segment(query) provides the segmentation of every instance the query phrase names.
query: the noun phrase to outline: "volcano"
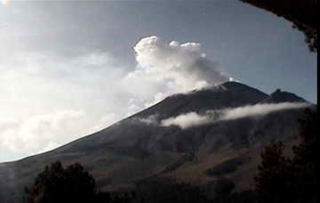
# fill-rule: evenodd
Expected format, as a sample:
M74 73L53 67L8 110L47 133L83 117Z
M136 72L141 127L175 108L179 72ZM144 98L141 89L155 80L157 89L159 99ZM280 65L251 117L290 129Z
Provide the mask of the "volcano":
M23 188L32 183L35 177L47 165L59 159L65 166L78 161L95 177L99 190L116 190L134 188L136 182L153 177L167 177L189 182L193 184L205 184L218 178L225 177L233 180L239 190L253 188L253 178L257 172L257 166L260 162L260 153L264 145L272 141L282 140L289 147L296 143L298 139L298 119L306 108L312 108L316 106L293 94L277 90L270 95L248 86L237 82L229 82L213 87L184 94L173 95L156 104L105 129L77 140L51 151L13 162L0 163L0 202L6 203L17 202L22 202ZM275 104L308 104L299 108L285 108L255 116L245 116L233 119L218 119L199 125L194 125L185 129L175 125L162 126L162 121L169 118L173 118L190 113L204 115L209 112L223 112L227 110L260 105L271 105Z

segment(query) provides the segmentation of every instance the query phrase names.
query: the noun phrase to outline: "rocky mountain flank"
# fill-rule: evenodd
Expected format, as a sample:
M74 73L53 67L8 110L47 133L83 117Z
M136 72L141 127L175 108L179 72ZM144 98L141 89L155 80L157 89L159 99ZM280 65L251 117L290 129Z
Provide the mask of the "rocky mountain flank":
M276 140L283 140L289 147L297 141L298 127L298 118L306 108L285 109L258 116L250 116L227 120L217 119L204 124L183 129L177 125L163 126L161 121L172 118L192 112L202 114L251 105L268 104L274 104L286 102L308 102L294 94L278 90L269 95L246 85L235 82L228 82L218 86L185 94L179 94L171 96L158 103L103 130L70 143L54 150L13 162L0 163L0 202L6 203L17 202L22 202L24 186L32 183L36 175L48 164L59 159L64 164L79 162L85 166L95 178L100 189L105 190L115 190L131 188L135 187L135 182L147 179L151 177L167 177L189 182L193 184L206 184L222 177L230 178L235 182L239 190L247 189L253 187L253 179L260 161L260 153L266 143Z

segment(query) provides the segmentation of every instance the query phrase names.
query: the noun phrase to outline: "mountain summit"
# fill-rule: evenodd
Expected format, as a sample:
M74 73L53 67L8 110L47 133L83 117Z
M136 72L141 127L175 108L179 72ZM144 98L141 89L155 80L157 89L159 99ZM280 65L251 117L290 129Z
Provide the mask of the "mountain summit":
M292 93L284 91L281 91L281 89L277 89L275 92L271 93L271 95L266 99L262 102L270 103L274 103L289 102L307 102L307 101L300 97Z
M49 163L59 160L64 164L79 162L96 177L98 187L103 190L113 190L134 187L136 182L152 177L171 177L197 184L204 184L225 176L235 181L240 189L252 187L253 177L260 159L259 154L262 146L269 141L282 140L287 143L293 143L297 134L298 119L304 109L308 107L305 100L290 93L277 91L270 95L243 84L235 82L229 82L209 88L184 94L173 95L147 109L125 119L103 130L70 143L55 150L23 159L19 161L0 164L0 203L20 202L24 187L32 182L36 175ZM221 173L215 173L213 168L225 167L226 162L229 168L232 161L232 170L226 170ZM193 127L185 128L179 127L179 122L194 122Z

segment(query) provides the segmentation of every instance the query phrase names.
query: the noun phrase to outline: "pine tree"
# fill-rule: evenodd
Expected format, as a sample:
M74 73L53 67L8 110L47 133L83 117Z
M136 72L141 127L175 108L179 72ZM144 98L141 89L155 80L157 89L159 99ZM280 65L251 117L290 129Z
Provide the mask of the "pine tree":
M67 203L71 202L78 203L82 203L93 202L96 197L96 191L95 182L92 176L87 172L84 169L79 163L72 164L65 169L61 166L63 165L59 161L45 167L44 171L39 174L36 178L34 183L30 187L26 188L27 198L27 203Z
M316 151L316 138L317 116L316 112L308 110L300 121L299 133L301 138L301 141L299 145L293 147L294 157L293 159L285 158L282 153L285 146L281 142L273 143L265 148L261 155L262 161L258 168L258 176L255 177L256 185L255 190L259 203L272 202L294 202L298 203L309 202L316 202L316 180L315 173Z
M258 200L260 203L281 202L286 202L290 200L290 193L288 185L292 176L290 169L289 171L290 165L290 160L286 159L282 154L283 153L284 145L280 142L276 143L273 143L265 147L265 151L261 153L262 162L260 166L258 166L259 174L255 179L256 183L256 190Z
M300 125L299 127L301 143L297 146L293 146L293 151L295 155L293 159L293 163L295 172L296 172L294 181L292 185L294 186L294 191L297 196L297 202L316 202L316 176L315 172L316 158L316 151L317 117L317 113L313 111L308 110L300 120Z

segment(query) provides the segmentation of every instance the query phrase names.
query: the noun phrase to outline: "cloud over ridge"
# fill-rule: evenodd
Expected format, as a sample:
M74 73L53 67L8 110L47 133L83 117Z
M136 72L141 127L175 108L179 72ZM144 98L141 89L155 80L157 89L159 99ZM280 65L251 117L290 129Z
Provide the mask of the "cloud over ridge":
M303 103L283 102L284 103L268 104L260 104L244 106L239 107L235 108L231 108L215 110L210 110L203 114L199 114L196 112L191 112L184 114L179 115L175 117L171 117L160 121L160 125L164 127L177 126L183 129L204 125L215 122L222 121L238 119L247 117L251 117L264 116L271 113L284 110L305 108L310 106L311 104L307 103Z
M279 111L293 109L305 108L311 105L309 103L295 102L281 102L283 103L269 104L262 104L250 105L241 107L225 109L223 116L219 119L222 120L229 120L242 118L246 117L263 116L267 114Z
M182 114L176 117L171 117L167 119L162 120L160 124L160 125L164 127L168 127L173 125L178 126L182 129L186 129L192 127L208 124L208 123L212 122L212 117L209 115L200 115L195 112L189 112L191 113Z

